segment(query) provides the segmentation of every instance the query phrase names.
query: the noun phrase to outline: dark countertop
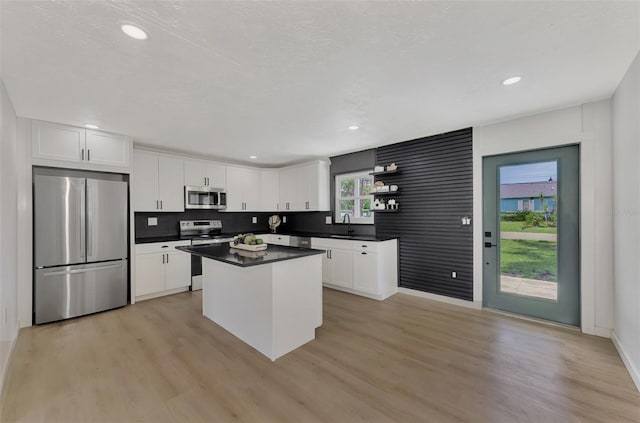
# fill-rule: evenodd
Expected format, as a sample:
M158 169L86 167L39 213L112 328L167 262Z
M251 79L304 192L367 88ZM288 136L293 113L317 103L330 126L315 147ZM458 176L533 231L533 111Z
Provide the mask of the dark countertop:
M397 239L398 237L367 235L353 235L349 237L343 236L340 234L318 233L308 232L287 231L283 232L279 232L275 235L303 236L308 237L326 238L331 239L360 241L379 242ZM161 242L165 242L185 240L190 240L191 237L181 237L178 235L166 235L168 236L158 237L136 238L134 243L139 244ZM266 234L271 232L265 231L252 232L257 235ZM330 236L332 235L339 235L337 236Z
M284 246L270 245L266 250L255 252L233 249L227 244L219 244L215 245L191 246L176 247L178 250L206 258L242 267L246 267L271 263L299 258L314 255L325 254L324 250L314 250L310 249Z
M398 237L383 236L369 235L361 235L355 234L348 237L344 234L319 233L315 232L287 231L277 233L274 235L285 235L294 236L311 237L344 240L366 241L375 242L379 242L397 239ZM266 234L271 232L256 232L256 234Z

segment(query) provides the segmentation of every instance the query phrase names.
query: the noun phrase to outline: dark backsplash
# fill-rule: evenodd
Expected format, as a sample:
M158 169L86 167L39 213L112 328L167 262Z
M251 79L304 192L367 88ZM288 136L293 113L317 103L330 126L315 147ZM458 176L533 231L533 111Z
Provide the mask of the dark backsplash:
M213 220L222 220L224 233L264 232L269 230L268 223L269 216L276 214L286 218L287 222L280 225L276 231L280 233L289 232L304 232L342 234L347 232L347 225L338 224L326 225L325 220L326 216L331 216L332 212L302 212L296 213L258 212L254 213L248 212L221 212L210 210L188 210L182 213L161 213L143 212L135 213L136 238L147 238L169 236L175 236L179 234L179 221L204 219ZM352 225L355 234L362 235L375 235L375 225ZM158 220L157 226L148 226L147 219L155 216ZM258 218L258 223L253 225L252 220L254 216Z

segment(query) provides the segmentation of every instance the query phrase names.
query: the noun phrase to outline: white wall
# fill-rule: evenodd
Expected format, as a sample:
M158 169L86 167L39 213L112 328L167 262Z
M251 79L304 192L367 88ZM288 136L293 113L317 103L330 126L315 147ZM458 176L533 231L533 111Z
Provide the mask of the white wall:
M580 199L581 205L581 319L583 332L608 337L613 327L613 256L612 219L610 211L612 207L612 177L611 112L609 99L565 109L474 128L473 138L474 188L474 301L482 301L483 256L482 218L483 210L482 181L482 161L485 156L580 143L581 175Z
M17 170L16 139L16 114L3 82L0 79L0 389L3 384L8 360L18 332L17 301L17 241L18 237L17 226L18 174Z
M614 225L614 283L615 327L613 339L636 385L640 388L640 231L640 60L639 52L612 98L613 133L614 197L613 217Z

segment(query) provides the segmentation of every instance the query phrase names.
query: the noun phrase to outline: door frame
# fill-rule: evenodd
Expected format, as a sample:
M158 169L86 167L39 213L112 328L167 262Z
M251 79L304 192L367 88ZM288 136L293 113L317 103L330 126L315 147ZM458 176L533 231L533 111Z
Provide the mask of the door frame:
M529 318L545 320L545 315L550 323L580 327L582 322L582 285L581 272L582 268L581 239L582 224L581 189L581 144L574 143L566 145L487 155L482 157L482 207L483 221L479 222L483 232L489 230L495 233L489 238L483 236L482 266L483 264L482 299L483 308L505 310L511 307L519 301L522 312L518 313L513 310L508 312ZM564 286L558 285L558 302L552 302L533 297L522 297L512 294L499 292L500 264L500 233L499 224L495 227L494 217L499 223L498 217L494 216L485 223L486 200L494 199L495 213L500 214L500 199L499 195L500 169L505 166L513 166L557 160L558 181L558 195L562 190L566 199L562 202L566 205L560 209L559 221L568 221L564 225L565 229L558 233L558 241L565 242L565 250L557 250L559 277L563 272L565 276L577 273L577 280L572 278L564 279ZM575 192L567 191L566 179L573 173L577 178ZM562 264L560 260L563 254L573 258L571 262ZM489 258L487 254L496 262L490 266L497 266L493 271L487 268ZM569 216L579 219L575 227L568 222ZM578 290L569 297L561 298L563 292L567 293L573 290ZM485 244L487 240L495 244L489 251ZM490 297L493 306L485 306ZM575 246L577 256L573 259ZM492 295L493 288L499 290ZM575 212L571 206L578 206ZM561 321L551 320L552 316ZM491 180L484 180L491 175ZM488 276L492 281L484 279ZM491 165L486 161L492 160Z

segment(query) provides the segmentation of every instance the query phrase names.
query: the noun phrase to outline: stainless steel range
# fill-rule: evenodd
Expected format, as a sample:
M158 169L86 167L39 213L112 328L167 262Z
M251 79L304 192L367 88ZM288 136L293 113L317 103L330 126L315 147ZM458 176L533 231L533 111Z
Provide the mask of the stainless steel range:
M225 235L222 234L222 220L193 220L191 221L180 221L180 237L184 239L191 239L191 245L197 245L218 244L227 243L233 240L233 236ZM198 290L202 289L202 258L191 254L191 267L192 281L191 290Z

